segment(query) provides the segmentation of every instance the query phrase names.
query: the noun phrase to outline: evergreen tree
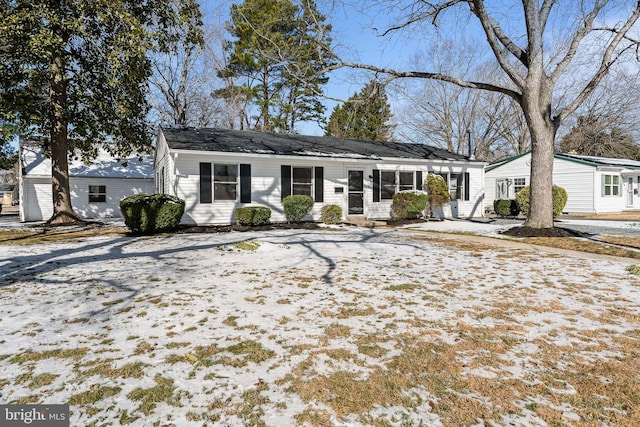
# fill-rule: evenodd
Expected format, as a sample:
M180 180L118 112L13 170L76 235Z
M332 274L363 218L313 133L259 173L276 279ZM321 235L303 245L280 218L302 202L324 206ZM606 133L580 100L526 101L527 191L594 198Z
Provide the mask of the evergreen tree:
M257 109L252 127L260 130L292 133L295 125L299 121L319 120L323 117L324 107L318 100L322 93L321 86L329 80L321 71L329 65L331 56L329 33L332 27L325 23L326 18L318 12L315 2L311 0L302 0L300 6L289 0L246 0L243 4L232 4L229 31L235 40L227 44L227 66L219 73L221 77L233 79L236 83L235 89L227 88L219 93L243 93Z
M325 129L325 135L333 137L355 139L385 141L390 141L392 128L389 124L391 112L384 86L373 79L358 93L349 98L344 104L335 107L329 119L328 124Z
M147 81L152 71L147 55L152 51L165 49L180 33L173 30L186 22L199 22L200 12L196 0L94 0L13 0L0 3L0 127L13 129L11 133L48 135L52 166L53 215L50 223L66 223L78 220L71 206L68 170L68 152L79 148L85 158L91 158L101 146L114 155L122 155L151 148L151 135L147 123ZM185 42L196 42L200 33L195 27Z

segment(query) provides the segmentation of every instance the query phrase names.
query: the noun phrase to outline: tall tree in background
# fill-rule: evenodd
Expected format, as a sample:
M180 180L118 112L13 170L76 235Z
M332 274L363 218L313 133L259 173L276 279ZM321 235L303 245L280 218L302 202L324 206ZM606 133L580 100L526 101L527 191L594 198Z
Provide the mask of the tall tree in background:
M640 159L640 146L634 142L632 138L622 130L616 127L610 128L593 116L587 116L578 118L578 124L566 135L561 140L559 146L561 152L568 153L573 153L583 155L614 158L632 159L636 160Z
M329 33L332 27L325 23L326 18L318 12L315 2L311 0L301 0L298 6L290 0L247 0L241 4L232 5L230 14L229 31L234 40L228 43L227 49L228 53L227 66L219 72L221 77L228 79L230 84L221 94L238 98L241 93L257 107L258 114L253 117L252 129L293 133L297 121L320 120L324 112L324 106L316 100L322 95L321 86L329 80L321 71L327 68L331 41Z
M426 142L455 153L466 155L472 150L478 160L491 161L511 155L525 152L529 147L529 136L524 117L518 107L512 99L500 93L484 91L476 91L455 85L445 81L428 79L406 79L393 85L400 94L403 103L400 107L401 113L396 115L398 124L397 132L403 139L416 143ZM437 39L422 51L417 54L413 61L413 68L433 68L442 74L457 73L467 79L479 80L501 74L490 64L477 65L481 60L481 53L475 40L464 42L456 50L454 41L449 39ZM469 147L469 140L473 141L473 146Z
M358 93L349 98L343 105L336 106L332 112L325 130L325 135L340 138L385 141L389 141L391 137L391 127L389 123L391 116L391 109L387 97L384 85L373 79Z
M479 31L483 33L487 48L509 84L503 84L503 77L478 81L451 74L423 71L404 71L367 64L344 62L339 65L366 69L400 78L422 78L446 81L462 87L491 91L511 97L522 110L531 136L531 191L530 210L525 225L534 228L553 228L552 189L552 174L555 137L560 126L587 98L603 80L614 64L634 54L640 43L633 30L640 15L640 2L608 0L593 0L581 2L561 2L550 0L525 0L517 4L490 3L483 0L461 0L426 2L414 0L381 0L376 6L388 5L387 14L394 22L384 34L424 25L435 25L438 31L458 31L465 24L464 31ZM570 80L574 91L561 99L554 99L554 89L560 84L561 79Z
M216 96L216 92L224 83L217 75L217 70L223 68L222 51L224 26L220 17L228 11L228 4L221 3L202 10L202 28L200 16L191 16L191 22L185 21L175 31L176 36L168 44L167 48L151 57L153 72L150 81L150 99L152 107L152 119L163 124L200 127L226 126L226 118L230 106L220 97ZM193 31L202 32L200 36Z
M72 207L69 186L68 161L69 150L80 149L84 158L93 157L100 146L116 156L150 149L151 137L146 120L148 111L147 82L151 74L151 65L148 56L149 51L167 49L169 43L179 37L175 29L199 16L199 8L196 0L150 0L144 1L118 0L102 1L64 0L3 1L0 5L0 84L0 121L14 125L15 133L48 135L52 167L53 215L48 222L58 224L78 221Z

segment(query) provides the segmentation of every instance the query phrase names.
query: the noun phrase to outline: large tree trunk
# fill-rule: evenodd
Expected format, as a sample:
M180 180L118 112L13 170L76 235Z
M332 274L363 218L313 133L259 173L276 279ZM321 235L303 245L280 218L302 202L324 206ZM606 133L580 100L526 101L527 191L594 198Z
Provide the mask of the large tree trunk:
M550 228L554 226L553 221L552 187L553 175L553 157L554 153L553 134L553 130L543 128L532 134L530 189L530 210L524 226L536 228Z
M552 87L540 68L538 76L529 75L532 79L528 81L529 89L524 92L522 103L523 110L531 136L530 195L530 202L529 213L523 226L535 228L550 228L554 227L553 220L552 187L553 179L554 144L556 125L551 118L551 101Z
M53 215L46 223L58 225L73 223L80 221L72 208L69 182L68 159L67 121L65 115L67 92L66 94L67 83L62 55L57 55L52 59L50 71L50 95L51 109L50 124L52 176Z

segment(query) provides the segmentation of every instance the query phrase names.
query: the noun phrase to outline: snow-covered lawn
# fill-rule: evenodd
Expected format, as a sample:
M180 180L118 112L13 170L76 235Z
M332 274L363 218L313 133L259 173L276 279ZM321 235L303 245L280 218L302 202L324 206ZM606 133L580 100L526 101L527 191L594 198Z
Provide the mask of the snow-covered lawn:
M106 236L66 243L0 247L0 403L71 403L71 425L280 426L308 425L327 426L607 425L640 426L640 279L626 272L624 263L482 245L468 240L446 240L413 231L350 229L328 231L279 230L266 232L198 234L135 238Z

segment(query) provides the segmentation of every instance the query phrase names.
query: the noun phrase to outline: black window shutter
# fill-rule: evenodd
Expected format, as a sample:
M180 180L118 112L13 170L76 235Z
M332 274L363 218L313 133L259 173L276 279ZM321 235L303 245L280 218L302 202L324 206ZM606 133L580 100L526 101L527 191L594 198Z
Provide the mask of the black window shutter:
M373 202L380 202L380 170L374 169L373 172L373 181L372 185L373 191Z
M211 163L200 163L200 203L212 203L212 167Z
M470 198L470 190L469 186L470 182L470 175L467 171L464 174L464 200L469 202Z
M240 203L251 203L251 164L240 164Z
M323 167L314 167L314 177L315 195L314 202L323 202L324 187L323 186L324 181L323 176Z
M292 170L291 166L287 165L281 165L281 199L283 199L291 194L292 188Z
M422 171L416 171L415 176L415 189L419 191L422 190Z

